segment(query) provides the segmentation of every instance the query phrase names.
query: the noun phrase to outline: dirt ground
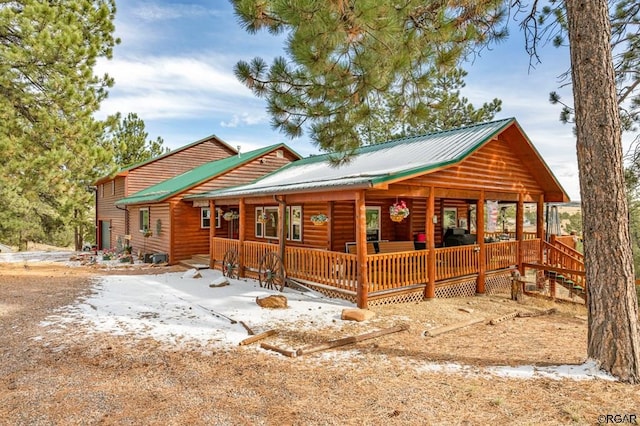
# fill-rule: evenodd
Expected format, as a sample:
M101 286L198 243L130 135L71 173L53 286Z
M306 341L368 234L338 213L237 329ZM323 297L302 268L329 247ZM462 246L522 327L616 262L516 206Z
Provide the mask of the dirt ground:
M480 367L498 365L532 365L581 364L585 361L587 332L584 308L529 299L523 306L500 296L448 299L375 308L379 325L397 325L400 317L410 330L295 358L256 349L257 344L206 354L195 351L168 350L154 340L84 332L80 323L66 335L47 335L39 322L90 290L92 277L113 272L57 265L35 266L0 264L0 425L118 424L306 425L310 424L371 425L444 424L448 425L549 424L605 424L607 415L636 415L640 420L640 387L602 380L555 380L548 378L507 378L488 374ZM537 311L556 306L558 313L530 318L515 318L492 325L478 324L433 337L424 337L425 330L474 318L495 318L514 311ZM346 324L340 337L326 330L288 331L282 338L294 344L320 342L350 335L350 324ZM463 364L459 372L445 372L417 367L426 361Z

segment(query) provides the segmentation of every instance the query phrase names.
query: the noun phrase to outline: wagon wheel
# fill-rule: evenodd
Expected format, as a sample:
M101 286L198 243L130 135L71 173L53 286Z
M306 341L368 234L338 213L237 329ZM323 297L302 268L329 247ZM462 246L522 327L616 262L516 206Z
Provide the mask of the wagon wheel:
M286 282L286 276L284 266L281 257L272 251L263 256L260 262L259 271L259 282L261 287L275 289L282 291Z
M238 278L239 276L238 272L239 266L238 257L239 259L238 252L234 249L229 249L225 254L223 258L222 271L224 276L230 278Z

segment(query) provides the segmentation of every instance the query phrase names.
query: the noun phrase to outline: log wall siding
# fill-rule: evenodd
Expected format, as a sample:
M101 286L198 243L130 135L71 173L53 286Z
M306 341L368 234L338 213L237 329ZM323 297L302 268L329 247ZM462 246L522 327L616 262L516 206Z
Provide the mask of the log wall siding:
M176 196L171 199L174 206L174 213L175 234L171 248L171 262L174 263L197 254L209 253L209 229L201 229L201 208L192 206L191 202L180 201L184 196L251 182L297 159L291 152L285 149L279 149L283 155L279 157L277 149L268 153L222 175L217 176ZM238 238L238 221L227 221L221 218L221 227L215 230L216 236L221 237ZM246 239L255 238L255 221L254 206L248 204L246 212L248 216ZM215 207L223 208L223 212L232 210L239 211L238 205L228 206L220 204ZM212 213L211 224L215 227L215 217Z
M109 221L111 225L111 236L110 247L115 248L118 237L123 237L126 233L126 215L124 210L118 209L114 202L124 197L125 189L125 179L122 177L117 177L97 186L97 221ZM99 223L97 223L97 232L100 232Z
M283 157L279 158L276 151L271 152L239 167L190 189L180 194L181 198L187 195L198 194L209 191L251 182L295 160L295 157L287 150L283 148Z
M162 204L136 206L129 206L130 225L132 253L165 253L170 254L167 250L171 239L170 212L170 203L164 203ZM143 208L149 208L149 220L150 228L153 234L149 237L145 239L142 232L140 231L139 212ZM157 221L161 220L161 231L159 235L157 232Z
M331 248L332 251L344 252L346 249L346 242L355 242L356 238L355 231L355 202L334 202L333 207L333 215L330 219L329 225L332 227L331 231L332 235Z
M127 177L128 181L128 195L132 194L164 180L178 175L210 161L222 159L235 154L228 148L212 139L203 142L139 167L130 170Z
M204 254L209 253L209 233L210 229L201 227L201 207L193 207L191 202L186 202L176 199L172 201L173 207L173 222L171 230L173 234L173 243L170 250L170 262L175 263L181 260L188 259L197 254ZM216 225L215 217L212 217L210 222L212 227ZM217 233L220 228L216 228L216 235ZM166 250L169 251L169 246Z
M528 167L513 151L509 143L503 140L493 140L466 159L460 164L426 175L410 179L404 183L427 186L434 185L438 187L480 190L493 190L514 193L522 192L541 193L543 189L530 173Z

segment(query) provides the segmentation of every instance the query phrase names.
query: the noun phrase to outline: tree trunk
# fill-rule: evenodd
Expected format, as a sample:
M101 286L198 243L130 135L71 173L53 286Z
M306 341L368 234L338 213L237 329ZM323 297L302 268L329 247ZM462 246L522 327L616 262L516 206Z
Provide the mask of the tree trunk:
M599 362L602 368L626 382L640 383L640 333L638 321L638 305L635 292L633 263L628 223L628 209L623 170L621 132L610 43L611 32L607 0L571 0L565 2L568 18L577 137L577 150L582 206L586 276L588 285L588 356Z

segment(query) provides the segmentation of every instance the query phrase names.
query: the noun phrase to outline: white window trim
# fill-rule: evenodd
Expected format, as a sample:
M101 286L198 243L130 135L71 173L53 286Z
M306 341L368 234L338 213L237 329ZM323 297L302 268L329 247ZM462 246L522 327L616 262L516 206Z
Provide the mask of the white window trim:
M210 229L211 218L210 209L209 207L202 207L200 213L200 225L201 229ZM205 226L204 223L205 219L209 219L209 226ZM205 211L209 213L207 218L206 216L205 218Z
M453 225L454 228L458 226L458 219L457 208L453 207L446 207L444 208L443 209L443 217L442 221L443 229L445 230L450 227L445 226L445 218L447 217L447 213L453 212L454 216Z
M381 207L379 206L365 206L365 213L367 209L368 210L375 210L379 213L378 214L377 228L369 228L367 223L366 227L367 232L369 229L373 230L373 229L377 230L378 234L378 240L382 239L381 238L381 219L382 221L381 212ZM366 218L366 213L365 216Z
M303 241L303 223L304 219L302 205L297 205L295 206L286 206L286 216L289 218L288 223L286 240L291 241ZM265 207L255 207L254 218L255 223L254 232L255 237L276 240L279 238L277 236L269 236L265 235L265 226L257 221L258 215L264 211L276 212L270 214L278 215L278 207L267 206ZM293 233L293 228L294 224L291 211L295 209L300 209L300 218L298 223L296 223L300 228L300 233L299 238L294 239L290 238Z
M139 217L139 232L144 233L146 229L150 229L151 220L150 213L150 209L147 207L143 208L140 208L138 213ZM147 213L148 224L148 228L145 229L143 225L142 214L145 210Z
M115 180L112 180L111 183L111 195L114 196L115 196Z

